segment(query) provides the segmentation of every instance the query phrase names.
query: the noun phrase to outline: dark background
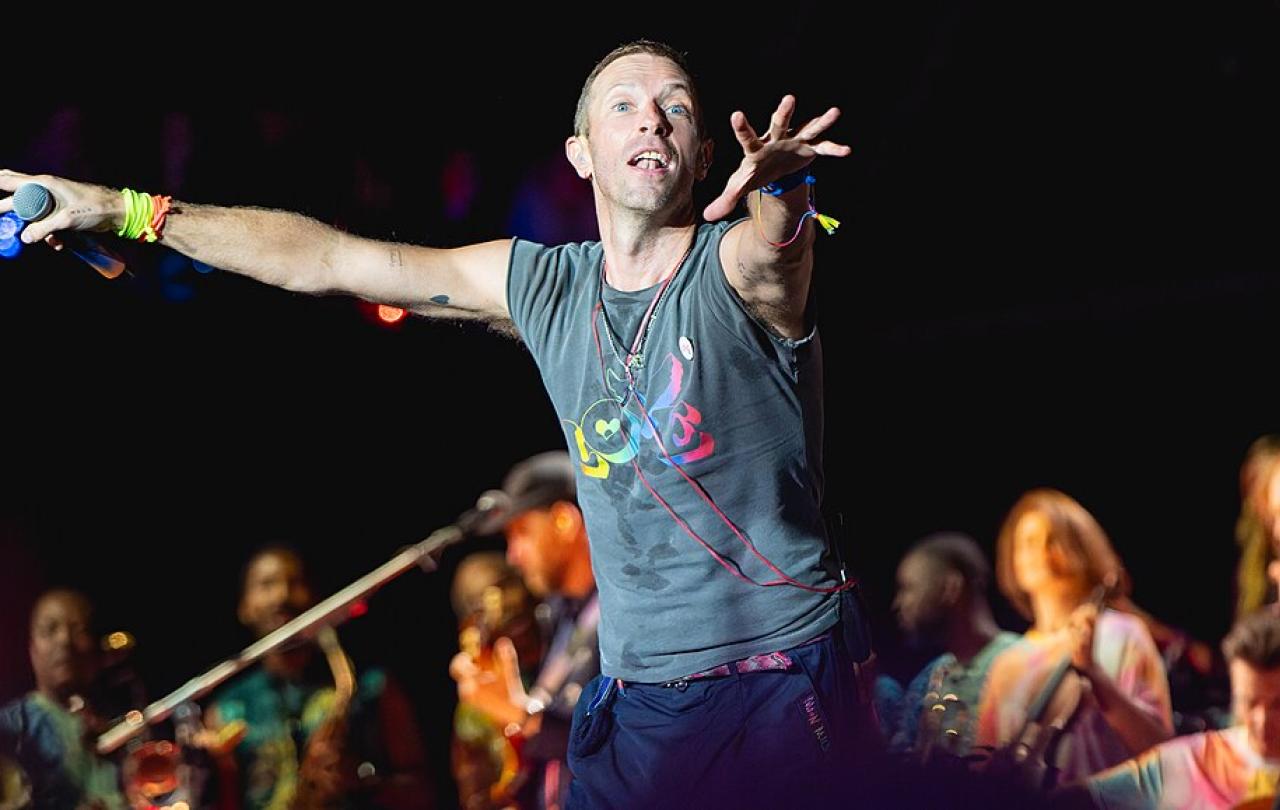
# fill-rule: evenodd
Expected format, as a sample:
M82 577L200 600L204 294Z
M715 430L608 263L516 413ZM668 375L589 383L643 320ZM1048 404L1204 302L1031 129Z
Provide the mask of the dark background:
M968 530L990 550L1003 513L1026 488L1051 484L1077 497L1106 527L1134 576L1137 601L1167 621L1215 642L1230 623L1240 460L1253 438L1280 429L1277 321L1276 3L1198 9L1009 9L977 3L900 3L880 8L653 8L580 10L565 16L480 10L472 24L358 14L240 28L231 20L198 21L136 45L164 55L144 80L128 78L112 47L46 52L45 61L72 66L71 81L15 82L0 118L0 165L174 194L189 201L286 207L370 236L445 246L515 234L551 242L595 237L589 194L560 156L581 82L599 56L638 35L664 39L689 52L719 155L698 203L712 199L739 160L727 115L740 108L760 127L783 93L795 92L804 118L835 104L845 112L831 136L854 147L851 158L817 164L819 207L846 223L817 246L818 315L827 354L827 499L851 524L847 544L868 591L890 672L905 677L919 656L900 650L888 612L894 565L908 543L934 529ZM130 249L132 276L109 283L71 258L39 247L0 264L0 460L0 701L29 688L25 616L36 593L55 583L84 588L98 604L105 625L133 630L153 696L159 696L249 640L234 621L237 572L251 548L284 539L306 551L327 594L454 518L515 461L563 441L526 350L481 328L418 320L386 327L360 302L302 297L219 272L203 273L159 247ZM453 553L440 574L409 573L373 599L371 613L347 631L358 663L385 663L410 686L446 793L454 622L446 598Z

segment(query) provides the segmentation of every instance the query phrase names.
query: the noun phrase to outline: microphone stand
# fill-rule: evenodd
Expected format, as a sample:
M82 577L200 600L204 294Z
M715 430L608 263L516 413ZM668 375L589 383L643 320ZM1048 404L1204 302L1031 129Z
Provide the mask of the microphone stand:
M439 567L432 555L474 534L487 516L472 509L455 524L439 529L420 542L406 548L381 566L353 582L243 650L189 681L168 695L148 705L145 709L129 711L123 719L98 737L96 747L99 754L109 754L137 736L147 727L164 721L182 705L205 696L223 682L297 638L313 638L322 628L337 626L352 617L354 607L383 585L415 566L429 572Z

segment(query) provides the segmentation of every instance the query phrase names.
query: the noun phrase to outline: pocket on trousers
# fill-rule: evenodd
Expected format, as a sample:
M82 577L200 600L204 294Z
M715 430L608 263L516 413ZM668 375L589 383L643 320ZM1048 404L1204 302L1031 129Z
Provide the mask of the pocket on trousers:
M582 692L575 710L570 735L568 751L571 758L582 758L592 755L602 748L612 730L613 718L612 706L617 694L617 680L598 674Z
M838 606L839 624L846 650L855 664L861 664L869 660L873 651L872 641L866 607L859 588L856 586L840 593Z

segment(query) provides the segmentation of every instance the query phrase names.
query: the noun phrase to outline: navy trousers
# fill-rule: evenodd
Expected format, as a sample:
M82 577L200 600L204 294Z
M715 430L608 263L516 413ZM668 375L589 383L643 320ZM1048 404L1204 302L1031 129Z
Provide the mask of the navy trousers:
M859 773L874 765L878 736L867 681L856 662L870 658L870 645L854 598L842 599L842 622L818 639L785 652L792 661L790 669L759 671L677 682L673 685L629 683L599 675L585 688L577 706L570 737L569 763L573 776L567 807L573 810L597 808L858 806Z

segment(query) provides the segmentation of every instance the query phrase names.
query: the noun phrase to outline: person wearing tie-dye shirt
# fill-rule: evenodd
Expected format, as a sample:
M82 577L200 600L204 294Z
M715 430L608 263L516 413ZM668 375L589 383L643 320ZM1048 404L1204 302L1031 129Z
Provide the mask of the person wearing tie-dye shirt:
M1280 778L1280 616L1268 611L1242 618L1223 642L1223 651L1230 664L1234 726L1173 739L1062 792L1062 806L1096 807L1105 810L1158 810L1163 807L1196 810L1243 807L1272 807Z
M1108 608L1099 611L1089 596L1105 582L1110 600L1128 595L1129 578L1102 527L1078 502L1057 490L1041 489L1027 493L1015 505L1003 524L997 543L997 578L1002 591L1032 625L1021 641L1003 652L992 665L978 716L974 745L1000 748L1017 739L1028 720L1028 713L1057 665L1069 657L1073 667L1067 678L1083 678L1083 696L1058 742L1046 757L1059 782L1081 779L1131 757L1172 736L1172 715L1168 682L1157 647L1141 618Z

